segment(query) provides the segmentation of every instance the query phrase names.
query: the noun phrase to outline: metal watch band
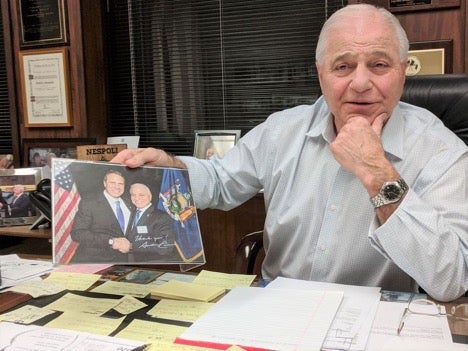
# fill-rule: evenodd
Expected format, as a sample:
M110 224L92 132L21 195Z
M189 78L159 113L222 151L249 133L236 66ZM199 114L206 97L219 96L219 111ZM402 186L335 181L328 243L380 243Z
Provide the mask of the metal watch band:
M385 182L382 186L378 194L370 199L370 201L374 207L375 208L377 208L387 204L394 203L400 200L402 196L406 191L409 188L405 181L401 178L399 180L392 182ZM385 187L389 185L390 184L394 184L396 183L397 184L399 188L399 192L398 196L393 199L388 199L385 195L384 191Z

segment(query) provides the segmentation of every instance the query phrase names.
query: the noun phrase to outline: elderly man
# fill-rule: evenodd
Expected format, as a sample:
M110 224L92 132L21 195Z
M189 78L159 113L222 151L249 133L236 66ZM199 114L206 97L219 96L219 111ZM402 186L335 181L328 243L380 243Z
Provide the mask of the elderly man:
M128 229L127 236L132 245L129 260L131 261L161 263L180 262L180 257L177 253L174 242L175 238L174 224L172 218L165 212L158 210L152 203L152 195L150 190L146 185L139 183L133 183L130 188L131 201L135 207L131 219L131 224Z
M468 187L465 182L468 171L468 147L429 111L399 101L402 94L407 64L408 39L398 20L387 10L366 4L347 5L333 14L324 24L316 49L316 66L323 95L312 106L300 106L276 113L248 133L221 159L202 160L189 157L174 157L158 149L124 150L112 160L133 168L146 164L188 168L195 202L199 208L231 209L243 203L263 188L267 213L264 231L266 255L262 268L263 278L270 279L280 276L311 280L381 287L388 290L417 291L420 286L434 298L445 301L457 298L468 289Z

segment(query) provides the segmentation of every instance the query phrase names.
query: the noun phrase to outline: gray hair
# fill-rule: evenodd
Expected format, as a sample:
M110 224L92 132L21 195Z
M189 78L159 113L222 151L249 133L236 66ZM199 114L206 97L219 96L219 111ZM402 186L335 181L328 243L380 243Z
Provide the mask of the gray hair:
M399 54L401 62L407 61L409 46L409 42L405 31L396 17L384 8L369 4L356 4L348 5L340 9L330 16L323 26L319 36L316 48L316 62L323 63L325 56L325 48L329 38L330 29L338 25L343 22L345 16L352 13L359 13L364 10L373 11L381 15L382 19L391 27L393 28L399 43Z

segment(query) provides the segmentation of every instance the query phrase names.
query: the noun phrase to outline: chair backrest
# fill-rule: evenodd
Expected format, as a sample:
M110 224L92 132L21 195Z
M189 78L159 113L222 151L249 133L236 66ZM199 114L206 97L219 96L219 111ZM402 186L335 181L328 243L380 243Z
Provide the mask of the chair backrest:
M263 239L263 231L257 231L245 235L241 240L239 244L236 249L236 253L234 265L232 273L245 274L259 274L261 270L261 264L263 260L264 256Z
M446 126L456 134L468 145L468 74L444 74L440 75L431 75L411 76L406 78L405 86L401 100L427 109L439 117Z

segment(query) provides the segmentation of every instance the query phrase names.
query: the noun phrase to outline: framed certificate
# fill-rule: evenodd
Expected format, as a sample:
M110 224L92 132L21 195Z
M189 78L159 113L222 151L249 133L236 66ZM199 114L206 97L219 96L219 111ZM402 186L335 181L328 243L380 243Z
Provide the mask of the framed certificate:
M70 94L68 74L68 60L66 48L52 48L23 51L19 52L20 79L24 114L24 125L27 127L67 127L72 126L72 122L70 104Z

